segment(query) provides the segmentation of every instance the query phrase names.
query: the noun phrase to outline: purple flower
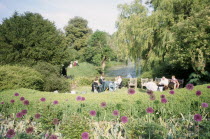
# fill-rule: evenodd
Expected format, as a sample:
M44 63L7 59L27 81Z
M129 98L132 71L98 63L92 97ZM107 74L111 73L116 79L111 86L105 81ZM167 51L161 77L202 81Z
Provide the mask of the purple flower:
M77 96L76 99L77 101L81 101L82 99L82 97L81 96Z
M102 107L106 107L106 102L103 102L99 105Z
M29 105L29 101L28 100L24 100L23 103L25 105Z
M38 119L42 116L38 113L37 114L36 113L34 117L37 119Z
M163 103L167 103L167 99L166 98L162 98L161 101Z
M46 98L42 97L40 100L40 101L45 102L46 100Z
M15 93L14 96L19 96L19 93Z
M10 100L11 103L14 103L16 101L14 100Z
M16 114L17 119L18 118L22 118L23 115L22 112L20 112Z
M9 129L6 134L6 137L11 138L13 138L15 135L16 134L14 130L13 129Z
M163 94L159 97L164 98L165 98L165 94L164 96Z
M114 110L112 114L115 116L118 116L119 114L118 110Z
M202 94L200 90L196 91L196 96L200 96Z
M25 110L23 110L20 112L24 115L27 114L27 110L23 109Z
M208 107L208 103L202 103L201 107L202 106L204 108Z
M33 132L34 131L33 127L29 127L27 128L26 129L26 133L28 134Z
M151 90L147 90L147 94L150 95L154 94L153 93L153 91Z
M155 100L155 95L153 94L151 95L150 96L150 100Z
M57 139L57 136L56 135L52 135L48 138L51 139Z
M84 96L83 98L82 96L81 101L85 101L86 100Z
M193 84L187 84L186 87L188 90L192 90L194 88Z
M83 132L81 135L82 139L89 139L89 133L87 132Z
M96 111L92 110L88 113L92 116L96 116Z
M4 104L4 102L1 102L0 104Z
M135 94L135 90L131 88L129 89L128 90L128 94L132 95Z
M54 120L53 118L53 124L56 125L59 123L59 120L55 118Z
M198 122L200 122L202 120L202 116L199 114L195 114L194 116L194 120Z
M50 135L46 133L45 136L46 137L48 137Z
M126 116L122 116L121 119L122 124L123 123L127 123L128 122L128 118Z
M146 109L147 114L148 113L153 113L154 112L153 108L149 107Z
M26 99L24 97L20 97L20 101L22 101Z
M207 86L207 88L210 88L210 86Z
M53 103L55 105L59 103L56 99Z
M169 93L173 95L174 93L175 95L175 91L174 90L170 90L170 92Z

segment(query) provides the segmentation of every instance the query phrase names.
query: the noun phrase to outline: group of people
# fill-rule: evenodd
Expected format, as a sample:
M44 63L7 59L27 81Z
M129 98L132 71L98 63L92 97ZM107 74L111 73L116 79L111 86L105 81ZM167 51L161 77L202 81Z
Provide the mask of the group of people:
M103 75L101 75L100 78L96 77L93 82L92 85L92 92L102 92L106 90L113 91L114 91L118 88L120 89L122 86L122 78L121 76L117 76L115 79L115 81L106 81Z
M76 61L71 61L69 67L69 68L73 68L74 67L79 66L77 59Z

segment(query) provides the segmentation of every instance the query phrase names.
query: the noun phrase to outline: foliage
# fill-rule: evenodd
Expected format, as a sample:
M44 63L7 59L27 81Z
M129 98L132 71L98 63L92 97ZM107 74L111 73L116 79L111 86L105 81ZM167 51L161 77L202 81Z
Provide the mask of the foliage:
M44 61L56 65L60 65L68 60L69 55L66 51L67 47L66 48L65 42L64 35L56 29L55 25L51 22L45 19L39 14L27 12L23 14L18 14L16 11L9 19L5 18L0 26L0 53L1 51L0 60L0 64L13 64L28 65L30 66L35 64L40 61Z
M44 84L43 77L40 73L33 69L28 67L12 66L6 65L4 66L0 66L0 90L12 89L21 88L26 88L35 89L39 90L43 88L43 82Z

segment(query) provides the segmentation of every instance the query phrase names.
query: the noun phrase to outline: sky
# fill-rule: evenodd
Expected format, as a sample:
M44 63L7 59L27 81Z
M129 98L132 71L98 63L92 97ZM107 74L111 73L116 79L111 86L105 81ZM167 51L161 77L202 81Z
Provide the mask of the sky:
M118 4L130 3L134 0L0 0L0 24L2 23L4 18L8 18L12 16L15 11L22 14L23 13L28 11L30 12L37 13L41 14L44 18L54 22L57 28L63 30L63 28L67 25L68 21L76 16L80 16L88 21L88 25L93 31L98 30L104 31L109 33L111 34L116 31L115 24L116 21L119 14L119 11L117 7Z

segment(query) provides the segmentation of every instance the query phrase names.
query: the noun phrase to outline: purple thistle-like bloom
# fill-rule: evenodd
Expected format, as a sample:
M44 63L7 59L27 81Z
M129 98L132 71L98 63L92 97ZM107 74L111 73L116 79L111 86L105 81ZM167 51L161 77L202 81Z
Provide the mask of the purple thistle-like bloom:
M77 101L81 101L82 99L82 97L81 96L77 96L76 99Z
M40 101L45 102L46 100L46 98L42 97L40 100Z
M55 105L59 103L56 99L53 103Z
M86 100L84 96L83 98L82 96L81 101L85 101Z
M37 114L36 113L34 117L37 119L38 119L42 116L38 113Z
M1 104L4 104L4 102L1 102Z
M187 84L186 87L188 90L192 90L194 88L193 84Z
M53 124L56 125L59 123L59 120L55 118L54 120L53 118Z
M174 90L170 90L169 93L173 95L174 93L175 95L175 91Z
M208 107L208 103L202 103L201 107L202 106L204 108Z
M128 122L128 118L126 116L122 116L121 119L122 124L123 123L127 123Z
M135 90L131 88L129 89L128 90L128 94L132 95L135 94Z
M153 108L149 107L146 109L147 114L148 113L154 113L154 112Z
M118 116L119 114L118 110L114 110L112 114L115 116Z
M48 137L50 135L46 133L45 136L46 137Z
M151 90L147 90L147 94L149 95L153 95L153 91Z
M15 93L14 96L19 96L19 93Z
M25 105L29 105L29 101L28 100L24 100L23 103Z
M102 107L106 107L106 102L103 102L99 105Z
M48 138L51 139L57 139L57 136L56 135L52 135Z
M156 98L154 94L150 95L150 100L155 100Z
M92 110L88 113L92 116L96 116L96 114L97 112L93 110Z
M26 99L24 97L20 97L20 101L24 101Z
M198 122L200 122L202 120L202 116L199 114L195 114L194 116L194 120Z
M162 98L161 101L163 103L167 103L167 99L166 98Z
M81 134L81 138L84 139L89 139L89 133L88 132L84 132Z
M22 112L18 112L16 115L17 118L22 118L23 114Z
M14 103L16 101L14 100L10 100L11 103Z
M27 114L27 110L25 109L20 112L24 115Z
M26 133L28 134L33 133L34 130L33 127L29 127L27 128L26 129Z
M14 137L16 133L15 133L14 129L9 129L6 134L6 137L9 138L13 138Z
M203 93L199 90L197 91L196 92L196 96L199 96Z
M210 88L210 86L207 86L207 88Z
M165 94L164 96L163 94L159 97L164 98L165 98Z

